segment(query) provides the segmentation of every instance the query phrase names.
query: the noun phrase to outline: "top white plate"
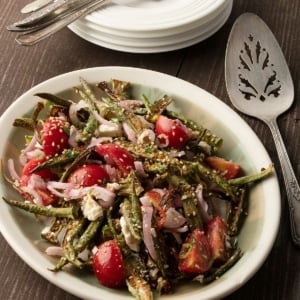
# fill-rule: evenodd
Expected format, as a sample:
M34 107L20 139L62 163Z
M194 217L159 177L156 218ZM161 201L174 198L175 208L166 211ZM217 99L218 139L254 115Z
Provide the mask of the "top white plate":
M127 31L142 31L163 30L175 27L184 26L197 20L204 19L216 10L228 0L142 0L111 0L113 1L100 9L90 14L90 20L91 20L99 25L113 29Z
M256 172L271 163L269 156L260 141L250 127L230 108L212 95L200 88L177 78L164 74L148 70L122 67L100 67L75 71L52 78L34 87L24 94L13 103L1 117L0 122L1 131L0 156L5 162L10 157L17 158L24 141L24 132L12 127L13 120L28 113L36 104L39 99L33 95L39 92L59 93L79 85L79 78L82 77L90 83L96 83L100 81L115 78L133 83L135 87L134 91L136 97L144 94L150 99L156 99L164 94L172 96L174 100L173 109L179 111L202 124L224 139L223 149L221 154L241 164L246 172ZM203 287L195 283L191 283L181 286L171 295L163 295L162 300L179 300L220 299L242 286L260 267L269 253L276 237L280 219L280 196L277 178L275 174L262 182L252 187L249 200L249 213L239 235L239 244L244 253L242 257L233 267L217 280L208 285ZM43 227L34 217L15 208L9 207L4 201L0 201L0 229L3 236L20 257L37 272L54 284L71 293L83 299L96 300L134 300L127 291L107 289L99 285L93 274L68 270L62 271L57 274L47 270L55 265L55 261L45 254L45 244L40 242L40 233ZM1 176L0 183L0 195L8 197L19 197Z

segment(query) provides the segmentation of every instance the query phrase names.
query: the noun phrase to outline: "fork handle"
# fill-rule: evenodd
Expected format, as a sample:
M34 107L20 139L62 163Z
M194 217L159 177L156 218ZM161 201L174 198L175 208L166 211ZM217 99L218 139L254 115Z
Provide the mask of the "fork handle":
M296 246L300 247L300 189L294 172L283 140L277 124L276 119L267 122L273 136L278 155L282 170L284 180L285 184L288 202L289 208L290 220L291 232L292 240Z

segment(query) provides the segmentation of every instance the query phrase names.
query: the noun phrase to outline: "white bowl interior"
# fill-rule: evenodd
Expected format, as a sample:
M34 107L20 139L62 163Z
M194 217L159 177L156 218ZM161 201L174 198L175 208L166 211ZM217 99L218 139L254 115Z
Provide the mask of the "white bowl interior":
M135 94L140 95L144 93L151 99L156 99L159 95L168 94L174 98L173 109L179 111L202 124L224 139L224 143L221 153L229 159L236 161L242 165L245 171L249 173L258 171L263 167L267 167L271 162L265 149L253 131L237 114L221 101L205 91L191 84L174 77L157 72L141 69L122 67L101 67L81 70L57 76L34 87L15 101L1 117L0 122L2 141L7 141L0 144L0 158L5 160L11 157L16 158L24 142L24 131L12 127L13 120L17 117L27 114L39 99L33 95L38 92L60 93L72 87L79 85L79 77L83 78L90 83L94 83L115 78L128 81L136 85ZM251 189L249 204L249 213L239 235L239 244L244 253L243 257L228 271L221 278L206 286L193 283L181 286L174 294L161 296L164 300L177 299L196 300L201 299L217 299L229 294L244 284L258 269L264 261L269 253L276 237L280 218L280 195L276 173ZM68 270L55 274L47 270L54 265L55 261L43 253L46 246L40 239L41 225L35 221L32 215L12 208L0 200L0 229L2 234L17 254L36 271L52 283L81 298L103 300L111 297L116 300L121 299L133 299L131 295L125 291L111 290L99 285L93 275L78 271ZM20 197L1 177L0 188L0 195L12 198Z

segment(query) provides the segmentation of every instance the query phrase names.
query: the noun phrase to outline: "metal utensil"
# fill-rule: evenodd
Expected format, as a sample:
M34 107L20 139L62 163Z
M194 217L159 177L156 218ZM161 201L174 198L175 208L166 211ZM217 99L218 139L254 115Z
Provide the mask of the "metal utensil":
M68 11L70 8L82 2L81 0L59 0L50 3L39 10L34 12L28 16L23 19L16 22L12 24L7 26L7 29L11 31L15 31L22 30L22 28L25 28L33 26L39 23L41 20L46 19L52 18L61 14Z
M64 14L62 17L58 17L55 21L45 27L38 28L37 30L31 31L16 37L17 42L22 45L29 46L33 45L55 33L64 27L70 24L79 18L84 16L99 8L109 1L107 0L96 0L88 2L88 4L81 8L73 11L68 14Z
M6 27L9 31L20 32L31 32L39 30L49 25L69 16L71 14L93 3L95 0L79 0L73 1L75 0L69 0L67 4L55 9L53 8L52 4L47 7L48 13L43 9L40 11L44 13L37 15L35 13L33 18L29 17L27 22L23 23L15 23ZM20 22L25 20L25 19Z
M225 61L225 76L228 93L232 103L237 109L246 114L259 119L266 123L270 129L273 136L281 165L286 189L290 213L290 219L292 239L295 245L300 246L300 189L292 167L281 135L277 123L277 117L291 107L294 96L294 91L292 79L286 62L280 47L274 36L266 24L257 16L251 13L245 13L238 18L232 28L227 45Z
M21 9L21 13L25 13L24 14L33 12L38 10L47 5L54 0L34 0L26 5Z

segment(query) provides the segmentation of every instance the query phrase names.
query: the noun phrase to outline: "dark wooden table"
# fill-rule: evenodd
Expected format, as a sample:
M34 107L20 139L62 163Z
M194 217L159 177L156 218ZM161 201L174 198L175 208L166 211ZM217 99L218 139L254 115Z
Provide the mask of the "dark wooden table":
M66 28L58 33L33 47L28 48L17 45L14 39L14 34L7 31L5 27L21 17L20 10L29 0L19 0L17 1L0 1L0 110L2 114L9 105L18 97L27 90L38 83L56 75L81 68L112 65L138 67L156 70L176 76L203 88L229 104L224 81L224 57L226 41L233 22L243 12L254 12L264 19L272 29L282 47L291 71L295 87L295 102L291 109L279 118L279 127L287 146L287 150L298 179L300 179L300 165L299 161L300 139L300 87L299 83L300 71L300 36L299 32L300 24L300 0L235 0L233 10L230 18L222 29L209 39L191 47L173 52L157 54L133 54L114 51L96 46L79 38ZM266 147L277 169L282 193L282 215L279 233L271 253L256 275L241 288L225 299L251 299L293 300L300 299L300 250L293 246L290 236L287 201L281 172L273 141L268 128L259 121L243 116L260 138ZM0 299L6 300L41 299L64 299L73 300L78 299L48 282L24 263L14 252L0 234Z

